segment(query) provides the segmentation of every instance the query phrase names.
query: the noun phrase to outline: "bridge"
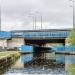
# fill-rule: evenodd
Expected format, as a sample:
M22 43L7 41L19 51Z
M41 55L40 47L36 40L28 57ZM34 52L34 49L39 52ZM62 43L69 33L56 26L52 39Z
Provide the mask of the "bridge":
M71 29L51 29L47 30L26 30L22 31L24 30L19 30L11 31L11 37L14 38L24 38L25 44L32 45L39 45L39 46L43 45L47 43L63 43L61 44L65 45L65 40L68 36L70 33Z
M39 38L64 38L68 36L70 31L72 30L70 29L52 29L48 30L26 30L22 31L24 30L19 30L11 31L12 35L12 37L24 37L29 39L32 38L30 39Z
M47 49L54 49L52 48L54 43L56 47L55 46L54 50L59 51L57 50L61 51L65 50L64 47L58 47L57 48L56 44L61 44L63 46L65 45L65 40L69 35L71 31L71 29L50 29L48 30L17 30L9 32L1 31L0 34L0 39L3 39L0 41L3 41L3 44L1 45L4 45L4 42L7 42L7 47L9 48L22 47L24 45L36 46L35 47L35 48L38 47L36 48L41 47L42 50L42 48ZM50 44L49 45L49 46L46 45ZM4 41L2 40L5 39ZM28 47L27 49L29 49ZM8 41L5 41L6 40Z

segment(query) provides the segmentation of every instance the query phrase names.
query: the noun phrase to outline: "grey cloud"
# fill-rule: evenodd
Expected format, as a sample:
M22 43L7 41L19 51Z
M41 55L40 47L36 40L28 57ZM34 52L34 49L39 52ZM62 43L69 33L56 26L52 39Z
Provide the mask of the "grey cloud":
M40 16L41 14L43 18L43 22L48 22L60 25L66 24L64 25L71 24L72 24L72 7L69 6L72 5L72 2L70 2L67 0L2 0L2 15L7 17L7 18L11 19L15 21L16 20L24 21L23 25L25 23L26 24L30 23L32 20L32 18L31 17L27 17L29 14L37 16L37 21L40 21ZM37 14L33 12L39 12Z

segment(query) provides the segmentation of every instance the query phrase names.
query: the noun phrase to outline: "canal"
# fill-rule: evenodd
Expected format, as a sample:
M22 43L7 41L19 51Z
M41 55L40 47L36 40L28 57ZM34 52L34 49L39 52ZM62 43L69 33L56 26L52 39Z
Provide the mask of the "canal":
M75 56L73 55L65 55L55 54L55 52L51 52L42 51L38 52L37 54L37 52L29 54L21 54L21 55L16 62L12 65L11 66L10 68L6 69L4 73L1 75L18 75L33 74L43 74L58 75L75 75Z

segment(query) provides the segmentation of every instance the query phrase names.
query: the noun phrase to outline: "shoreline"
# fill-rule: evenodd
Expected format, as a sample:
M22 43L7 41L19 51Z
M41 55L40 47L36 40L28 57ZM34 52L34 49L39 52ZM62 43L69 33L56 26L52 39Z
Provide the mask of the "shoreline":
M5 52L0 52L0 74L2 74L6 68L10 67L10 65L14 64L15 61L19 58L20 54L17 50L17 52L15 51L3 51Z
M75 52L55 52L55 54L59 54L68 55L75 55Z

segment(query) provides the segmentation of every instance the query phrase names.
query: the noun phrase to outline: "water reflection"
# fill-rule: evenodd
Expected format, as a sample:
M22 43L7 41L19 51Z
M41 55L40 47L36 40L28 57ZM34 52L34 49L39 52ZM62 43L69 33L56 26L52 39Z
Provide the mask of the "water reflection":
M32 60L33 58L33 54L25 54L27 55L22 55L21 57L21 61L22 63L26 63Z
M56 62L59 63L64 63L65 65L65 55L59 55L61 54L57 55L56 56Z
M55 53L54 52L48 53L50 52L38 52L40 53L27 54L21 55L17 62L12 66L11 67L11 68L6 71L5 74L2 75L17 75L20 74L18 75L32 74L43 74L58 75L75 75L75 56L71 55L73 56L69 55L55 55Z

